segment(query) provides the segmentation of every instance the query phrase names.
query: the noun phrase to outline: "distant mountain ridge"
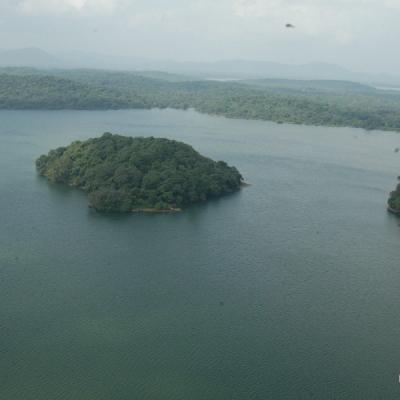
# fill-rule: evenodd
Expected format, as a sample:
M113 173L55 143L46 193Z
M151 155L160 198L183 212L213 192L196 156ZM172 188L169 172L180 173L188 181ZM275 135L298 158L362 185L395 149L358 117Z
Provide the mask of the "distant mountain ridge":
M373 83L377 85L400 85L400 77L393 77L385 75L358 73L335 64L316 62L301 64L287 64L265 61L240 60L224 60L212 62L180 62L165 60L151 60L141 59L131 54L121 55L111 55L83 52L79 51L62 53L55 55L36 47L0 51L0 66L48 68L84 68L135 71L155 71L185 75L189 78L226 80L251 79L260 79L264 78L275 79L320 80L330 80L351 81L365 83Z
M236 60L224 60L213 62L202 62L166 63L158 68L169 72L193 74L206 78L224 79L260 79L264 78L275 79L306 80L330 80L349 81L365 83L378 83L400 85L400 77L389 76L382 74L370 74L355 72L338 65L329 63L315 62L303 64L284 64L266 61Z
M38 67L44 68L51 67L56 67L62 65L62 61L56 57L49 53L39 48L33 47L26 48L5 50L0 51L0 66L15 66Z
M352 72L338 65L323 63L313 63L293 65L264 61L236 60L222 60L214 62L190 62L166 64L164 69L172 68L178 71L196 72L202 74L213 74L217 76L225 76L229 75L233 78L260 78L265 77L276 78L299 79L341 79L350 75L355 75Z

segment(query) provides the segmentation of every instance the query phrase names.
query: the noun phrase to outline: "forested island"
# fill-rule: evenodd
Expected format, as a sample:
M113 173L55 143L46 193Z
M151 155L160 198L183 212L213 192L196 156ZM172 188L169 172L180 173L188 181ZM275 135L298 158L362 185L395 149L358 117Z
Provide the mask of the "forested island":
M369 86L351 82L333 81L305 81L265 79L231 82L223 82L200 80L179 80L177 76L170 79L168 74L121 72L94 70L38 70L27 68L2 68L0 72L0 109L63 109L88 110L169 108L184 109L192 108L200 112L234 118L268 120L280 123L288 123L330 126L345 126L363 128L368 130L375 129L400 131L400 93L379 90Z
M400 215L400 175L398 178L399 182L396 188L393 192L391 192L388 202L388 210L393 213L399 215Z
M191 204L222 196L239 190L242 183L242 176L235 167L228 166L223 160L216 162L199 154L190 146L179 141L150 137L128 137L106 133L99 138L95 138L84 141L76 141L66 147L61 147L39 157L36 162L37 171L51 182L65 184L82 189L88 194L90 206L101 212L120 212L149 211L156 212L177 211Z

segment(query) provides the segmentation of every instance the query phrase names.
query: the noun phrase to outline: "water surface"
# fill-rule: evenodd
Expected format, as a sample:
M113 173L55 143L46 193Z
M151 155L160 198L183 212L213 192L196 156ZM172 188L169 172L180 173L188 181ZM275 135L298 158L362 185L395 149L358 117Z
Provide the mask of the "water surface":
M281 125L266 122L233 120L180 111L58 112L0 112L0 325L0 398L11 400L145 400L386 399L400 398L398 378L400 371L400 233L399 220L385 212L385 203L400 171L400 155L393 150L400 145L399 134L346 129ZM226 161L239 169L251 186L232 196L193 207L178 215L102 216L88 209L86 196L78 190L52 185L35 175L34 159L51 148L99 135L105 131L133 135L150 135L184 140L205 155Z

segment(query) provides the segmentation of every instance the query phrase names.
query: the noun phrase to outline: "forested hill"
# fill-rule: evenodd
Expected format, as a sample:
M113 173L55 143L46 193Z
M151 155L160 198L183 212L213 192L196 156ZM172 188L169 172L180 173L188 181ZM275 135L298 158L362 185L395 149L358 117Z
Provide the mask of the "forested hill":
M361 92L365 93L370 92L378 93L379 91L373 87L365 84L355 82L335 80L299 80L277 79L253 79L251 80L245 80L240 82L256 87L260 87L272 89L291 91L297 91L314 93L319 92L332 92L341 93L346 92L348 93Z
M224 161L216 162L199 154L189 145L172 140L156 138L128 137L106 133L102 137L87 140L83 142L77 141L66 147L58 148L39 158L36 163L39 173L55 183L62 183L81 188L88 193L91 206L99 211L114 212L125 212L142 210L151 211L159 210L168 211L231 193L240 189L242 177L236 168L228 166Z
M119 72L92 70L37 70L29 68L0 68L0 108L5 109L112 109L135 108L171 108L182 109L193 108L200 112L235 118L269 120L281 123L289 123L332 126L341 126L400 131L400 94L378 90L351 82L327 81L260 80L241 82L228 82L184 80L184 76L175 76L167 80L168 74L152 72L145 76L131 72ZM154 76L166 79L149 78Z
M146 104L146 99L136 95L131 95L127 93L99 86L87 84L78 81L50 76L19 76L3 74L0 77L0 109L7 109L108 109L131 108L147 108L151 106Z

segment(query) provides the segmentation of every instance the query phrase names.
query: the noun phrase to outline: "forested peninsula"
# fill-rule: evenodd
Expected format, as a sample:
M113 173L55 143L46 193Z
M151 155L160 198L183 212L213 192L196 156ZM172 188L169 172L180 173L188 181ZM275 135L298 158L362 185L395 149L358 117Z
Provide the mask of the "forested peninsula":
M399 182L396 188L393 192L391 192L388 202L388 210L393 213L399 215L400 215L400 175L398 178Z
M369 86L350 82L334 81L303 81L267 79L231 82L223 82L200 80L167 80L168 75L158 74L165 79L157 78L157 73L140 75L139 73L92 70L38 70L27 68L2 68L0 72L0 109L41 109L45 110L64 109L87 110L173 108L183 110L191 108L203 113L235 118L266 120L282 123L288 123L329 126L345 126L363 128L369 130L374 129L400 131L400 93L379 90Z
M177 211L192 204L219 197L239 190L242 183L242 176L235 167L229 166L223 161L216 162L199 154L190 146L179 141L150 137L128 137L106 133L99 138L95 138L84 141L76 141L66 147L61 147L39 157L36 162L37 172L52 182L70 185L82 189L88 194L90 206L99 212L115 212L119 213L141 211L162 212Z

